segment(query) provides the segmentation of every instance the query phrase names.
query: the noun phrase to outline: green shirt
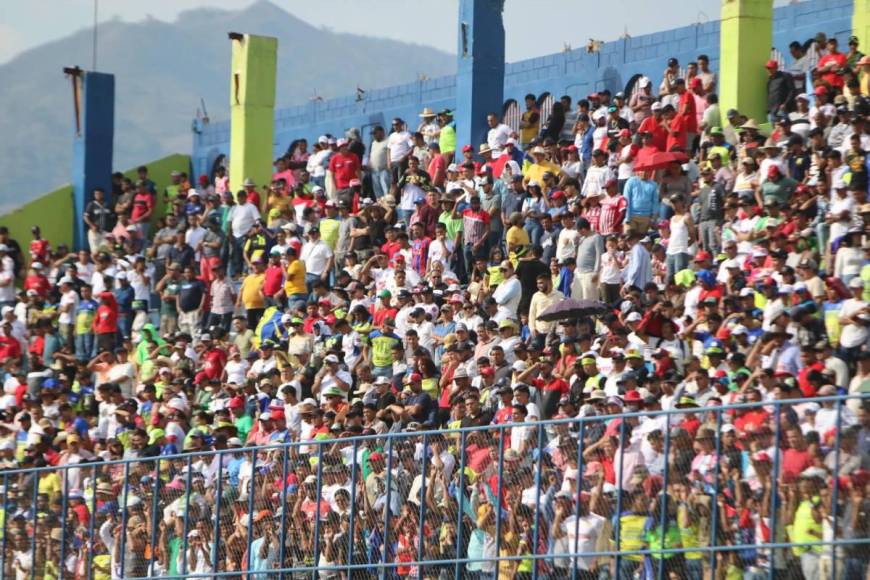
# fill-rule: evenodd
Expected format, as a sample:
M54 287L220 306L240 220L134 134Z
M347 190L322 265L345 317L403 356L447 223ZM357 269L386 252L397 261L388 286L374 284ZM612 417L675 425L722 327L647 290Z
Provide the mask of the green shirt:
M162 315L177 316L177 306L175 300L162 300L161 303L160 314ZM163 293L168 296L177 296L180 288L180 281L173 281L168 282L164 288Z
M401 340L394 332L386 333L376 330L369 335L372 353L372 365L379 368L390 367L393 363L393 347L398 344L402 344Z
M446 238L451 241L455 240L458 233L462 231L463 221L461 217L454 219L450 211L441 212L438 222L444 224L446 231Z
M797 184L795 180L789 177L782 177L776 182L769 179L762 184L761 189L763 200L774 199L782 206L787 204Z
M456 150L456 133L455 126L453 123L449 123L442 127L439 136L439 147L442 154L453 152Z
M236 419L234 423L237 430L239 439L244 442L247 438L248 434L251 430L253 425L253 421L251 417L247 414Z

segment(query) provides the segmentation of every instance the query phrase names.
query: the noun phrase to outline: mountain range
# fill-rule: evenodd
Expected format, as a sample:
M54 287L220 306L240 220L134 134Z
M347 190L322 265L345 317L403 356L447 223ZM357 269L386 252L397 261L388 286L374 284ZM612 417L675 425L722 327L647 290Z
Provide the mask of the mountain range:
M203 98L212 121L229 118L230 31L278 37L277 107L303 103L315 95L325 98L355 93L357 87L371 89L414 80L421 74L434 77L455 72L455 57L433 48L378 38L376 30L369 36L336 33L326 29L314 27L264 0L237 11L202 8L183 12L171 23L151 18L133 23L116 20L99 24L98 71L114 73L116 94L115 117L114 167L120 170L173 153L188 153L191 147L190 125ZM26 51L0 67L0 111L0 134L7 136L0 144L0 210L13 208L70 180L72 153L73 110L71 85L62 72L63 66L91 66L92 30L82 30L67 37Z

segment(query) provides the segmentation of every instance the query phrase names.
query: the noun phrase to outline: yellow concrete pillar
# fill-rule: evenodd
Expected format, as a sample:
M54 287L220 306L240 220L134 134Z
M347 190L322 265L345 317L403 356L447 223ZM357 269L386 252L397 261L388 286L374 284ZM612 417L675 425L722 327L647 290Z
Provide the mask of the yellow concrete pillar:
M733 108L738 110L741 114L754 119L759 123L766 123L766 91L767 75L764 65L771 55L772 39L773 0L722 0L720 34L720 54L719 91L720 107L723 112Z
M853 6L852 27L854 35L860 40L859 49L866 54L870 53L870 0L853 0Z
M276 88L277 38L245 34L229 33L232 44L232 63L230 85L231 126L229 175L231 191L239 191L245 179L253 179L258 188L270 182L272 174L275 96Z

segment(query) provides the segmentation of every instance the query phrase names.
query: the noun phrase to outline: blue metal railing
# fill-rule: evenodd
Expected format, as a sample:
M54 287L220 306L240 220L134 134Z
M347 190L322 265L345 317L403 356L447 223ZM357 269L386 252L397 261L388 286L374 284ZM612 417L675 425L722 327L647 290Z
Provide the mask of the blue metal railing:
M829 562L826 570L836 579L850 557L866 570L870 540L845 520L841 466L843 431L856 421L846 405L867 405L870 394L595 416L537 422L293 442L269 446L32 469L7 470L2 473L2 576L15 578L26 566L29 578L46 577L53 564L55 578L90 578L110 572L112 577L241 578L493 578L522 571L530 578L589 577L588 562L594 558L596 571L617 575L639 566L651 577L662 579L688 555L704 560L711 576L722 566L750 565L769 578L781 577L806 549ZM737 513L750 505L737 505L735 484L722 476L721 463L727 451L718 435L713 443L714 468L690 494L711 506L709 530L696 529L699 545L668 545L666 530L681 499L674 488L685 485L687 466L678 462L672 426L678 426L684 414L705 415L704 427L720 432L730 414L762 407L769 411L773 439L765 445L772 456L769 483L760 482L771 503L767 514L756 513L769 530L769 541L751 536L752 542L729 531ZM825 472L821 487L804 499L820 511L830 533L816 541L794 541L795 489L780 460L786 428L782 414L813 401L836 416L832 444L833 467ZM645 472L651 489L624 490L626 451L639 443L631 438L635 422L653 417L663 419L663 467L660 473ZM610 425L616 452L608 459L614 473L609 490L583 476L590 440ZM627 549L623 519L643 499L644 532L658 532L661 539L654 548L647 541ZM608 535L609 549L593 551L580 546L580 524L591 513L607 522L597 532ZM559 508L574 518L562 531L572 540L558 549L552 529L554 505L564 499ZM508 455L519 437L535 436L525 456ZM555 439L577 443L556 459ZM118 494L112 497L98 491L98 482L113 483ZM83 502L69 487L72 478L82 481ZM851 485L854 496L866 482L857 477ZM850 441L849 454L866 452ZM346 489L348 503L340 505L337 496ZM374 451L383 455L383 461L371 461ZM746 482L746 465L736 486ZM43 497L53 488L60 497ZM448 475L445 461L455 462Z

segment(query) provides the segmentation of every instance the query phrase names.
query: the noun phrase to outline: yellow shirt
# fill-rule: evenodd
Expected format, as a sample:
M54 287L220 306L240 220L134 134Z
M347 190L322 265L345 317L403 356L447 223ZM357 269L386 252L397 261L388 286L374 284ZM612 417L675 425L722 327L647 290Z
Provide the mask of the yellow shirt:
M39 493L48 495L50 498L56 495L60 495L62 492L62 483L60 475L54 472L43 473L43 474L40 478L38 486L38 491Z
M264 298L262 294L262 290L264 282L265 274L251 274L244 278L241 288L241 295L242 301L246 309L257 309L265 307Z
M524 247L530 245L530 239L526 230L520 226L512 226L508 231L506 235L506 240L509 248Z
M307 288L305 282L305 266L302 260L296 259L286 268L285 293L288 297L295 294L303 294L307 293Z
M562 172L559 166L551 162L544 160L543 162L531 164L524 173L526 182L536 181L539 184L543 184L543 175L545 172L549 172L556 176L557 176Z

